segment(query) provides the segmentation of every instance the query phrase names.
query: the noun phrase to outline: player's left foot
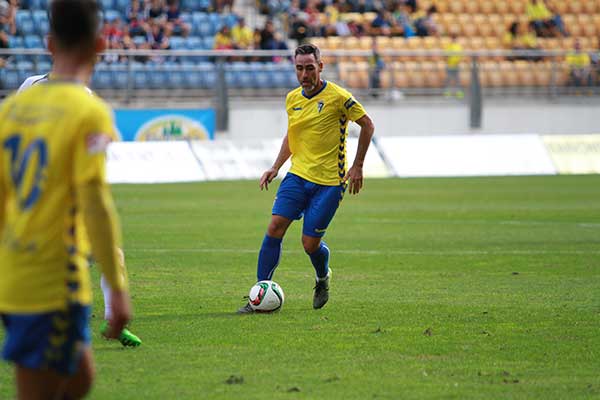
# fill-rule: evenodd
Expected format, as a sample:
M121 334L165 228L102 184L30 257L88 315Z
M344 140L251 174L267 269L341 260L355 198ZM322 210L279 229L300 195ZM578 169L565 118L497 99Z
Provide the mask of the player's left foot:
M317 280L314 288L313 307L315 309L319 309L323 307L328 301L329 297L329 284L331 273L331 269L327 276L324 280Z
M142 343L141 339L134 334L126 328L124 328L119 335L118 339L121 344L126 347L139 347ZM108 322L106 320L102 322L100 330L102 336L106 337L106 333L108 329Z
M255 311L251 306L249 302L247 304L238 309L236 313L239 314L251 314L255 312Z

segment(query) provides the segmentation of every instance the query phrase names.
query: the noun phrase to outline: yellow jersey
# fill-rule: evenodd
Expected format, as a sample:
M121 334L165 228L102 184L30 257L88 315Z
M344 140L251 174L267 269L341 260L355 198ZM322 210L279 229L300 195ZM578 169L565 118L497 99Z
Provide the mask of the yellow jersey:
M572 52L566 55L566 60L567 64L572 68L581 69L589 67L591 63L591 59L588 53L584 52Z
M64 309L68 303L91 304L91 292L87 256L91 250L81 215L76 206L75 191L77 186L89 182L105 182L105 151L108 144L116 136L111 109L97 96L91 96L85 86L73 82L51 81L38 84L6 99L0 107L0 179L1 230L0 241L0 312L22 313L39 312Z
M452 42L445 45L445 50L447 53L447 66L451 68L455 68L459 66L459 65L462 60L462 54L463 48L461 44L457 42Z
M314 183L330 186L339 186L346 172L346 148L347 126L350 120L355 121L366 114L362 105L354 99L350 92L331 82L324 81L322 89L310 97L306 96L301 86L293 90L286 96L286 109L288 116L288 142L291 153L291 165L290 172Z

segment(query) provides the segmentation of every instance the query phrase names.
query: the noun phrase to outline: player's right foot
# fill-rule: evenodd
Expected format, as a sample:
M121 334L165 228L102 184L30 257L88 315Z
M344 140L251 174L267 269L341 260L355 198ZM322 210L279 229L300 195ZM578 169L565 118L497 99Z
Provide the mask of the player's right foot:
M126 347L139 347L142 343L141 339L134 334L126 328L124 328L119 335L118 339L121 344ZM109 325L107 321L103 321L100 330L102 336L106 337L106 333Z
M251 314L255 312L255 310L251 307L250 303L247 303L247 304L237 310L236 314Z
M313 309L319 309L323 307L328 301L329 297L329 284L331 273L330 269L327 277L323 280L317 280L314 288L313 305Z

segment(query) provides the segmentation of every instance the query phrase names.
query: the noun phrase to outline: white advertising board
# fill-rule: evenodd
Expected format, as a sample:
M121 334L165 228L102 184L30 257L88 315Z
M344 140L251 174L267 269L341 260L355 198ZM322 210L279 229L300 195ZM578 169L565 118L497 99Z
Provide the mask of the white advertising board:
M400 177L455 176L484 176L557 174L554 166L539 135L527 134L520 135L462 135L423 137L381 137L378 142L379 146L394 169L395 175Z
M193 154L188 143L181 141L171 142L119 142L111 143L107 152L107 178L110 183L159 183L200 181L205 179L204 174Z

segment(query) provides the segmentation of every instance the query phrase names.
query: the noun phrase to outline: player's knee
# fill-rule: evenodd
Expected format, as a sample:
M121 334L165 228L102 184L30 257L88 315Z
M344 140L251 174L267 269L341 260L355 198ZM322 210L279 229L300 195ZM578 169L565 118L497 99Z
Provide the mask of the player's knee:
M268 227L267 234L272 237L281 238L285 233L287 227L280 221L276 220L272 220L269 225Z
M303 247L306 253L310 255L317 251L319 249L321 240L320 238L311 237L307 236L303 236L302 241Z

